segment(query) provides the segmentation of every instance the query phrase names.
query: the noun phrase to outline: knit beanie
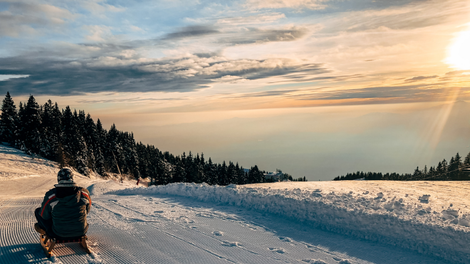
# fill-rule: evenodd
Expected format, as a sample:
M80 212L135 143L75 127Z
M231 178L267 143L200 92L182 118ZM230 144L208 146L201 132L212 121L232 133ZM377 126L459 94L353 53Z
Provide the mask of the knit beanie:
M77 186L73 179L73 172L71 169L67 168L63 168L58 172L57 181L58 179L58 184L55 185L55 187L72 187Z

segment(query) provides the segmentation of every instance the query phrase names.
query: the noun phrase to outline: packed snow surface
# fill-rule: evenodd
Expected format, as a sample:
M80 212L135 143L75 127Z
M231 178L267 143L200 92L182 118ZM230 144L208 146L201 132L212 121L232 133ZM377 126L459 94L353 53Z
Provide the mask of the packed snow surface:
M211 186L204 184L172 184L164 186L140 187L133 181L118 182L76 175L77 182L90 190L94 207L88 217L90 227L88 235L93 254L88 255L76 244L59 244L54 251L55 256L50 259L46 258L39 244L39 236L33 229L34 219L33 210L41 204L43 194L56 183L57 164L46 160L30 157L17 150L0 145L0 263L289 263L428 263L469 263L470 215L468 194L470 187L469 182L391 182L387 181L293 182L245 185Z

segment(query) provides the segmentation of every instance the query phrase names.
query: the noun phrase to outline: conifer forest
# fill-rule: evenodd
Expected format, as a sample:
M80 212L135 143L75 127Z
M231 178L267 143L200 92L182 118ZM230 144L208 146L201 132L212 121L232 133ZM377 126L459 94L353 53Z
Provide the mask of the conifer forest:
M177 156L161 151L153 145L144 144L135 140L133 133L119 131L114 124L106 131L99 119L95 122L90 115L82 111L73 110L68 106L64 109L60 109L57 103L48 100L44 105L40 106L32 95L24 105L21 101L18 110L8 91L2 103L0 122L0 141L19 149L33 156L40 156L58 162L61 167L71 167L80 173L87 176L94 172L105 178L111 174L134 178L150 178L150 184L165 184L175 182L191 182L223 185L234 184L259 183L264 181L264 173L255 165L248 170L230 161L226 165L225 161L221 164L213 163L210 157L206 160L203 154L194 156L191 152Z

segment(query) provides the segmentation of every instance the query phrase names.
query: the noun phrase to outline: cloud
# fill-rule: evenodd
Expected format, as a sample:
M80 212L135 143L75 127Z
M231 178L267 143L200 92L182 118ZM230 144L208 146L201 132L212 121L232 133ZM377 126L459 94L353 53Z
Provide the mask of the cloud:
M230 26L218 27L203 25L194 25L181 28L154 39L140 40L133 40L121 45L127 45L135 48L148 47L157 47L176 51L176 47L181 47L186 50L186 53L195 53L204 54L199 51L212 51L208 53L219 53L225 48L230 46L256 44L261 44L271 42L286 42L298 40L306 36L309 31L307 28L293 26L286 28L274 29L235 27ZM194 48L193 52L187 51L188 47L189 48Z
M136 103L141 102L172 101L180 101L187 100L187 98L177 97L179 98L150 98L144 97L146 98L139 97L135 97L137 98L114 99L100 99L86 100L88 99L82 100L77 100L77 103L95 104L108 103Z
M406 79L405 82L413 82L427 80L434 79L438 77L437 75L433 75L431 76L418 76Z
M107 12L122 12L126 10L126 8L113 5L112 5L105 3L107 1L99 0L81 0L83 1L79 1L79 4L93 14L97 16L104 16L103 14Z
M306 93L294 97L299 100L334 100L343 101L347 104L360 102L361 103L382 103L386 102L393 103L418 102L423 102L439 100L439 99L446 98L449 92L449 88L442 88L442 85L438 84L432 84L428 85L416 85L394 86L384 86L350 89L341 89L325 91ZM464 88L464 90L468 90L468 88Z
M376 31L411 30L446 24L450 22L459 20L468 21L469 6L465 1L455 0L445 1L445 3L438 1L399 1L395 3L395 1L387 1L390 3L379 3L376 7L369 5L358 10L343 13L339 16L324 22L330 25L324 28L324 32L332 33L333 32L353 32Z
M0 81L3 81L14 78L24 78L29 76L27 75L0 75Z
M258 60L254 59L232 60L218 56L212 56L200 57L193 55L182 58L158 59L149 59L141 58L129 51L127 57L123 50L119 55L110 55L97 57L77 59L57 59L53 60L45 54L45 59L39 60L33 57L23 56L4 58L0 58L0 74L30 75L26 78L10 79L0 83L0 93L13 90L17 94L27 94L68 95L114 91L119 92L148 92L152 91L173 92L186 92L208 87L219 79L223 82L235 78L250 80L267 79L274 76L289 79L289 75L307 73L311 76L321 74L328 71L320 64L309 64L301 65L289 59L272 59Z
M280 9L284 8L299 9L313 9L311 10L324 9L326 6L322 3L328 1L326 0L247 0L245 6L251 9Z
M233 26L240 25L256 24L259 25L259 24L272 23L278 20L286 18L285 14L276 12L276 13L261 14L250 16L227 17L225 17L217 20L217 24Z
M214 34L221 33L213 27L209 26L200 25L196 25L194 26L190 26L182 28L177 31L168 34L163 37L162 39L167 40L172 40L185 38L192 37L197 37Z
M304 28L293 27L289 29L273 30L272 29L268 30L253 28L246 29L239 32L230 34L228 37L223 37L218 40L221 43L228 43L233 45L244 44L264 43L269 42L295 41L305 36L308 31Z
M95 42L103 42L107 39L111 37L112 37L111 28L107 26L89 25L83 27L88 30L91 34L85 37L85 38L90 41Z
M47 29L58 29L65 23L78 17L70 12L70 11L46 4L42 4L22 2L11 2L7 4L7 9L0 12L0 36L19 37L24 34L37 34L42 32L46 32Z
M302 88L280 89L249 93L238 95L231 95L227 98L249 98L272 97L281 97L285 99L289 99L301 101L327 101L329 105L369 104L382 103L399 103L422 102L427 102L441 100L448 97L449 93L455 89L444 88L440 82L435 84L421 85L385 86L370 87L353 89L349 88L340 88L332 86L317 86L314 88L305 88L306 84ZM470 92L470 87L460 87L461 100L468 100L466 93Z

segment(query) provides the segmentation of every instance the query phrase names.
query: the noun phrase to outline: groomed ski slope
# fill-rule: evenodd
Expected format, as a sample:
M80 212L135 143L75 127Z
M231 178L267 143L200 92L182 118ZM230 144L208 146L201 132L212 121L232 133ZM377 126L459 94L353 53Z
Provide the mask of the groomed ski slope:
M469 263L469 251L467 245L470 240L468 220L469 212L469 200L466 196L470 187L466 182L335 182L282 183L239 186L210 186L203 184L175 184L153 187L136 187L134 182L119 183L80 176L76 177L77 182L91 191L93 202L92 211L88 217L90 228L88 233L90 246L94 253L87 256L77 244L57 245L54 258L46 259L38 242L39 237L32 227L35 221L32 211L40 205L44 193L56 183L57 164L43 159L33 159L17 150L0 145L0 263L287 263Z

